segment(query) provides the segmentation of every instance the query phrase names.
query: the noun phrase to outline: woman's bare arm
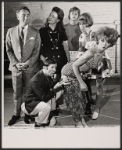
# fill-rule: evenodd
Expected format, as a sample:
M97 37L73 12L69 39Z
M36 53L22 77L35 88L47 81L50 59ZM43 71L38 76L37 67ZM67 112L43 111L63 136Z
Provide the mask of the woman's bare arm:
M69 42L65 41L63 43L64 48L67 58L68 62L70 62L70 54L69 50L68 43Z
M93 51L92 50L88 50L80 57L78 57L80 58L76 60L73 64L73 69L76 76L80 84L81 88L81 90L84 90L82 91L87 90L87 87L83 80L81 76L81 72L79 70L79 66L83 65L85 63L91 58L93 57Z

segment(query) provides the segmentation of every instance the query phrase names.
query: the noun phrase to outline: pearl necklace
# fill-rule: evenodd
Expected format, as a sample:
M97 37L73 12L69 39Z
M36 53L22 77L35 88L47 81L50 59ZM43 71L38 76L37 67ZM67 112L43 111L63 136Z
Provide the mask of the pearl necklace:
M59 33L57 33L58 35L57 39L54 40L51 35L50 33L52 33L52 31L48 31L48 34L50 38L51 43L52 42L54 49L58 49L58 45L57 44L59 40ZM56 33L58 31L53 32Z

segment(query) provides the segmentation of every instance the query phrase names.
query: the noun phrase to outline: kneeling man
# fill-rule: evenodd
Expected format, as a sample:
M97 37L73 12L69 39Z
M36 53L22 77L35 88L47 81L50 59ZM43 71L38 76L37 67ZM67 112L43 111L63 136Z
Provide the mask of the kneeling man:
M35 76L33 76L29 83L29 85L26 93L24 98L24 102L21 107L23 112L25 113L25 117L24 119L26 123L29 123L27 119L32 116L36 116L35 119L35 127L39 127L47 125L49 123L49 119L51 108L50 100L56 96L56 92L61 88L62 84L60 83L55 84L53 80L54 74L56 73L56 69L57 65L56 61L52 59L48 59L44 62L43 69L38 72ZM55 119L54 117L51 118ZM53 121L55 121L54 119Z

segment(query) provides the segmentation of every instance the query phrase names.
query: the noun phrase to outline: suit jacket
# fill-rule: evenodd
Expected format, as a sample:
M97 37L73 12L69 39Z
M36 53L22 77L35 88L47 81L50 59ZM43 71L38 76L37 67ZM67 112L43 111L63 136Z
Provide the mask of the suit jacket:
M27 63L29 66L26 71L31 73L32 71L37 69L39 66L39 61L40 49L41 41L40 36L38 30L30 26L28 26L28 30L26 40L26 42L23 48L23 50L21 49L19 35L19 26L16 26L9 29L6 35L6 50L8 57L10 61L9 70L15 72L15 73L19 72L14 65L20 62L27 62ZM21 51L23 51L23 55L21 57Z
M51 77L47 77L43 72L43 70L40 70L37 74L32 77L29 83L29 85L25 95L24 98L26 110L29 112L27 113L31 113L33 110L37 105L39 103L42 101L47 102L56 95L55 94L55 93L52 88L53 88L54 84L55 84L52 79Z

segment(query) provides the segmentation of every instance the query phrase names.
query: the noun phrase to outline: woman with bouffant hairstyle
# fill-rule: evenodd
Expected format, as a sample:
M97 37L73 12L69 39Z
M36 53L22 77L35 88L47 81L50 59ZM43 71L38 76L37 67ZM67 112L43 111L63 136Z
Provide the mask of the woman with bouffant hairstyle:
M66 92L64 98L66 102L68 107L69 107L78 126L84 127L87 126L83 117L85 114L86 105L88 102L88 98L86 94L86 91L88 91L88 87L87 86L83 80L83 74L89 72L90 69L92 69L96 70L96 75L98 80L101 80L101 73L98 72L102 71L99 69L99 63L101 63L102 57L105 51L109 48L116 44L117 40L119 36L118 32L114 29L110 27L101 27L103 28L99 28L96 32L97 39L96 43L92 41L86 43L88 46L89 44L88 50L75 61L70 63L67 63L62 69L62 78L64 83L69 83L70 84L65 86ZM98 89L97 94L99 97L96 102L95 109L93 114L92 119L97 119L99 115L100 108L100 104L102 97L102 95L101 90ZM99 87L100 89L102 88L100 87Z
M67 38L64 27L63 22L64 14L63 10L58 7L53 7L50 14L49 15L47 19L44 27L39 30L41 38L41 61L43 61L47 58L52 58L56 59L57 63L57 73L60 77L61 73L61 69L69 60L69 54L67 42Z

